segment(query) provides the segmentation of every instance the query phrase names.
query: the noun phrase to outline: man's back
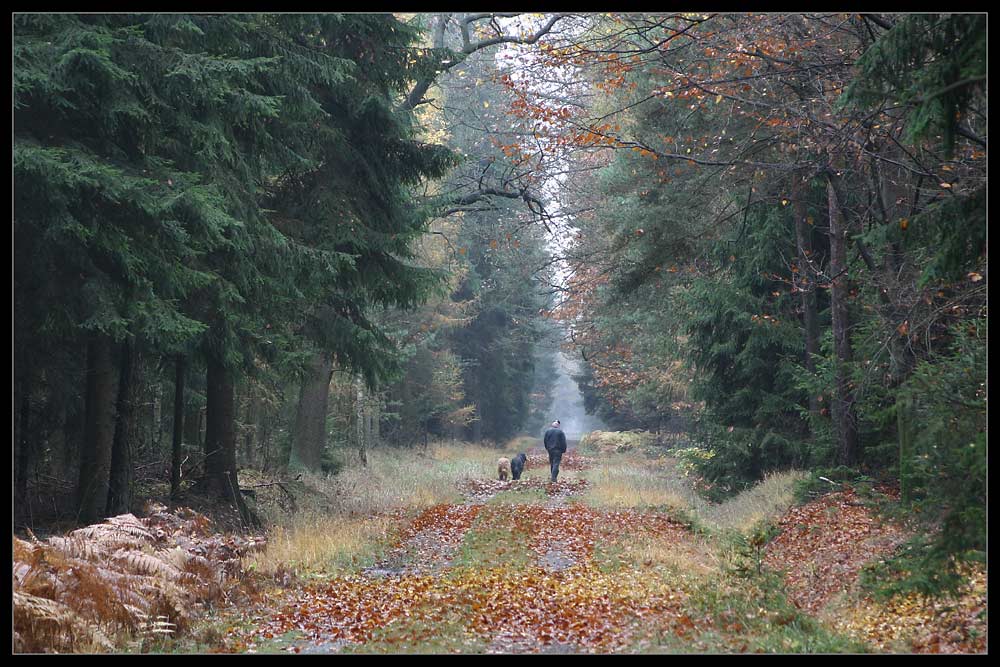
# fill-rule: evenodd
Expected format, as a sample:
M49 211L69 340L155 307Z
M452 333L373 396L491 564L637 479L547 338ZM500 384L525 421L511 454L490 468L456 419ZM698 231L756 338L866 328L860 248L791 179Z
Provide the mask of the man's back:
M551 427L545 432L543 441L545 449L549 451L554 451L565 452L567 447L565 435L561 429L555 427Z

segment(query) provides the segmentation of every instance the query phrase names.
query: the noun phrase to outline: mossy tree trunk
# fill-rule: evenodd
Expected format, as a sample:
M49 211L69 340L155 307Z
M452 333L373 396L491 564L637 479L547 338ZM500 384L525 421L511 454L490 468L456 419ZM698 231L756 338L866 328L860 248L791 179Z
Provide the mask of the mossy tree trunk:
M312 359L307 374L303 379L300 389L288 466L289 470L317 472L321 469L323 451L326 444L326 424L328 408L328 399L333 369L333 361L330 355L318 353Z

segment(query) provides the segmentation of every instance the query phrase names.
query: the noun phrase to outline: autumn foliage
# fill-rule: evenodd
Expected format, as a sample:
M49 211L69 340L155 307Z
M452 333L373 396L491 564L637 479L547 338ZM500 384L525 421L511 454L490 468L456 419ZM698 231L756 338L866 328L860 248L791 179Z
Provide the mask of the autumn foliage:
M210 520L184 507L171 512L157 505L145 519L126 514L46 540L13 539L13 631L15 652L54 652L114 650L127 638L139 639L171 634L187 629L205 605L227 599L238 587L243 576L242 557L265 546L264 539L212 533Z

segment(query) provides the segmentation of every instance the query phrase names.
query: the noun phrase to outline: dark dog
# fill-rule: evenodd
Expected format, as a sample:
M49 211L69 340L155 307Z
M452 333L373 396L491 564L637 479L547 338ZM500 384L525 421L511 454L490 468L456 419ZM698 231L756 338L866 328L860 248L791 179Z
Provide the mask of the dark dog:
M510 463L512 476L512 480L518 480L520 477L526 465L527 458L525 453L519 453L518 455L512 458Z

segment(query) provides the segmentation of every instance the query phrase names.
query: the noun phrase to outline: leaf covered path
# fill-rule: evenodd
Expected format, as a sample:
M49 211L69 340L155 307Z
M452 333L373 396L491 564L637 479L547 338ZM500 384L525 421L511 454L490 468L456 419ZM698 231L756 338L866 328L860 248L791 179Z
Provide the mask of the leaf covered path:
M733 563L722 565L719 536L706 537L662 508L632 509L595 505L586 471L593 461L572 450L565 456L559 483L549 484L546 456L536 449L529 457L529 474L516 482L467 477L458 482L464 502L431 506L400 527L396 540L372 566L298 582L269 594L266 605L245 613L229 627L222 650L229 652L362 653L668 653L925 651L976 652L984 648L984 586L975 585L957 607L916 613L911 602L887 604L844 596L853 589L863 565L886 557L905 537L898 527L880 521L849 489L788 510L779 523L780 533L760 552L743 551L742 558L758 576L733 575Z
M259 642L281 637L289 639L283 648L296 652L351 650L491 652L614 652L663 631L682 636L693 621L683 613L684 590L647 579L642 571L615 571L595 559L595 545L609 545L624 535L659 535L680 541L691 539L683 525L664 515L631 511L599 511L577 502L588 482L578 478L552 484L538 476L548 471L544 455L533 451L529 465L534 475L516 481L466 480L461 487L467 501L457 505L438 505L425 510L405 529L397 545L376 565L355 574L313 583L287 593L274 615L256 619L253 630L242 633L234 649L253 650ZM570 450L561 469L567 472L587 467L587 459ZM505 502L505 496L533 494L533 501Z

